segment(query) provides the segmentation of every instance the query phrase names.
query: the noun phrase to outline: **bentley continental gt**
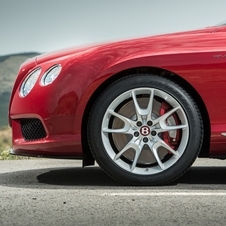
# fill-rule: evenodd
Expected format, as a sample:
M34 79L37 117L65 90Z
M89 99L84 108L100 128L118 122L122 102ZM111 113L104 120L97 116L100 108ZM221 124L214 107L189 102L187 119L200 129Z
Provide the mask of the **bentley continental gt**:
M114 42L79 48L74 48L43 54L28 60L21 65L12 92L9 107L9 123L12 128L12 147L9 153L17 155L60 158L81 159L84 166L93 165L95 161L111 177L125 184L138 185L157 185L169 183L183 175L190 167L197 157L225 159L226 155L226 25L220 25L192 31L174 33Z

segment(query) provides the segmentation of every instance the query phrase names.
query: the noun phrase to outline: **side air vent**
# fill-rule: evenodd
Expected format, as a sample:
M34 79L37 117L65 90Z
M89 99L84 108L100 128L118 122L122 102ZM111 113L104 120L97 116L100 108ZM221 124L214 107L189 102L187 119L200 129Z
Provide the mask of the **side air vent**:
M47 135L43 125L42 126L42 122L39 119L35 118L25 118L20 120L21 124L22 135L26 141L33 141L42 139L46 137L46 135Z

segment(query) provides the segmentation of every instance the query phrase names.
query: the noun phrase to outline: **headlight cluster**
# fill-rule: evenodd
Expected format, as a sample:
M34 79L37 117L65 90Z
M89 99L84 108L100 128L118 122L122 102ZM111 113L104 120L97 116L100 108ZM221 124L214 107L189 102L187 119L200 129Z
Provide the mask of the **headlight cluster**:
M35 69L31 72L30 72L23 82L20 88L20 96L23 97L27 96L30 92L34 86L38 79L41 73L41 69L40 67ZM44 73L42 77L40 82L41 86L46 86L50 84L57 78L60 73L62 68L61 65L58 64L53 66Z
M41 68L38 68L34 70L30 73L29 74L23 82L20 89L20 95L23 97L27 96L30 92L34 86L41 72Z
M51 84L57 77L60 73L61 71L61 67L62 69L61 65L55 65L52 67L47 71L46 71L42 77L41 81L41 85L44 86Z

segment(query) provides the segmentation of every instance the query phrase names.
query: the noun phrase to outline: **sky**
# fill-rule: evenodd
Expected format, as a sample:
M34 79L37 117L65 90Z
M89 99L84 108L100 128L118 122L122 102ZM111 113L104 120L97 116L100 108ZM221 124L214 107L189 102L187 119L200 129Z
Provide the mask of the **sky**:
M25 52L47 52L70 47L89 45L106 42L165 33L188 30L211 26L218 24L226 19L226 0L0 0L0 56L10 54Z

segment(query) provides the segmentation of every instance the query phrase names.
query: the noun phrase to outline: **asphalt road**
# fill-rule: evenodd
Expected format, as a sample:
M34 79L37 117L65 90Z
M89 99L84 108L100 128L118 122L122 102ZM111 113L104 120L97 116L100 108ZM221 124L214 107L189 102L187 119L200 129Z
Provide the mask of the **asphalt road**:
M226 225L226 172L225 161L219 160L198 159L190 170L181 178L171 185L155 187L143 187L123 186L110 178L97 166L85 168L81 168L81 161L40 159L40 160L0 161L0 226L21 226L42 225L50 226L91 225L103 226L112 225L148 225L152 226L159 225L163 226L190 225L215 225Z

